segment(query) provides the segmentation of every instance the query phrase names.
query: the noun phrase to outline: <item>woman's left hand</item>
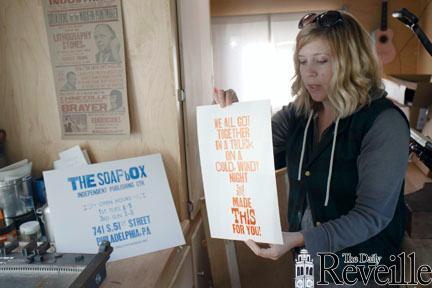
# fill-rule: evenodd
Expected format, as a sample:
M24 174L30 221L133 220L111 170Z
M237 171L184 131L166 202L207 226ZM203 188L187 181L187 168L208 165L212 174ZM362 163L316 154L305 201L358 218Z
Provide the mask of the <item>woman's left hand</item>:
M276 260L293 248L297 247L304 246L304 240L303 235L299 232L283 232L283 240L284 244L280 245L281 244L269 244L269 248L263 248L259 247L257 243L252 240L248 240L244 241L247 246L258 256L269 259Z

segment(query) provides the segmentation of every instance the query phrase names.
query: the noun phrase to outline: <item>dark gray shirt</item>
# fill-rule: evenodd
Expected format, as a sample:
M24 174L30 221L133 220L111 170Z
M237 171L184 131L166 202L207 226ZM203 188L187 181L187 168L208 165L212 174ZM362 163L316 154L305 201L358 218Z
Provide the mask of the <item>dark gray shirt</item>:
M357 161L359 181L357 187L357 197L355 206L348 214L314 227L312 222L310 213L307 209L302 220L302 234L304 235L305 245L310 254L315 256L317 252L335 252L361 243L381 232L390 222L393 217L406 170L408 157L409 131L405 122L399 112L393 109L389 109L384 111L377 117L372 126L363 139L361 145L361 151Z
M398 111L394 109L387 109L378 116L370 129L364 137L361 144L361 151L357 161L358 173L357 197L355 207L347 214L315 227L308 209L302 222L302 234L304 235L305 245L310 254L315 256L317 252L335 252L361 243L381 232L390 222L393 217L406 170L408 157L409 131L405 121ZM284 113L290 113L286 107L272 118L274 152L283 150L290 124L289 117L284 117Z

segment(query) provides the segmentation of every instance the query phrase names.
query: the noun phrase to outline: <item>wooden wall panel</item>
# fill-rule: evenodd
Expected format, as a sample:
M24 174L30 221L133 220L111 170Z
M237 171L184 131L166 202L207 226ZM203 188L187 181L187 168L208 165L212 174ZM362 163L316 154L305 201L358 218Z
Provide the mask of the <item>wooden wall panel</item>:
M419 15L422 13L421 1L417 0L394 0L388 1L389 19L389 27L393 30L394 34L393 42L395 46L397 55L395 60L385 66L385 72L390 75L403 74L414 74L418 73L417 60L419 56L419 41L413 37L413 33L400 21L390 16L391 12L402 8L406 8L414 14Z
M422 0L422 11L423 15L420 17L421 23L420 21L420 26L427 36L431 42L432 40L432 4L430 0ZM432 57L421 44L419 49L418 66L418 74L432 74ZM415 41L420 41L416 39Z
M209 258L207 250L207 243L206 236L204 228L203 219L200 213L194 220L191 224L191 231L187 237L187 243L191 248L193 267L194 288L206 288L210 286L211 282L211 275Z
M58 152L77 144L88 150L93 163L157 153L162 154L177 210L182 220L187 218L186 202L187 192L182 155L183 148L179 105L176 98L177 73L175 65L175 17L172 13L173 0L132 0L122 1L127 68L128 96L132 135L127 139L115 140L62 141L55 92L42 8L42 0L1 0L0 6L0 127L8 131L7 150L11 160L15 161L27 158L33 161L34 175L40 175L41 171L52 168L52 161L56 159Z
M369 32L379 28L381 11L381 0L312 0L308 1L296 0L275 0L271 1L263 0L211 0L211 12L213 16L251 15L256 14L282 13L323 10L347 8L365 27ZM421 13L421 0L393 0L388 2L388 24L395 34L393 42L398 53L403 47L403 50L397 56L395 60L384 67L385 74L413 74L417 73L417 61L419 49L419 44L416 39L410 38L413 34L397 20L390 16L392 11L402 8L406 8L416 14Z
M301 0L274 0L270 1L266 0L211 0L211 15L216 16L249 15L258 14L283 13L309 11L324 10L337 9L343 6L343 0L311 0L307 1Z
M199 210L199 202L204 193L202 179L198 145L198 141L196 119L196 106L208 105L212 102L213 86L213 63L210 33L210 13L209 0L177 0L179 25L181 69L181 81L185 96L183 107L185 127L188 182L189 196L189 200L191 204L190 216L192 220L197 214Z

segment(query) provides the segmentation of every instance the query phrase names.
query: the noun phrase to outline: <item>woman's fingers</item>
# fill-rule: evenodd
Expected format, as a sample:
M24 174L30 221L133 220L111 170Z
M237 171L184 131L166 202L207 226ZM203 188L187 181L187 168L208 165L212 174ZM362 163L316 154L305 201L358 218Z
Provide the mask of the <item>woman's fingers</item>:
M235 102L238 102L238 99L234 90L230 89L226 91L225 91L221 89L214 88L213 98L215 103L220 105L222 108L226 106L228 106Z
M252 240L247 240L243 242L257 255L257 256L274 260L278 259L281 255L279 255L277 250L274 245L270 245L270 248L262 248L258 246L258 244Z
M219 92L218 94L219 90L218 88L214 88L213 93L213 104L218 104L220 103L219 94Z
M235 102L238 102L238 99L236 94L234 90L230 89L225 92L226 96L225 98L226 100L226 104L227 106L230 105Z
M217 92L217 103L220 104L221 107L225 107L226 100L225 99L225 94L224 90L220 89L218 89Z
M259 256L260 250L261 248L252 240L247 240L243 242L257 255L258 256Z
M232 104L233 102L233 91L234 90L230 89L225 92L225 102L226 106L228 106Z

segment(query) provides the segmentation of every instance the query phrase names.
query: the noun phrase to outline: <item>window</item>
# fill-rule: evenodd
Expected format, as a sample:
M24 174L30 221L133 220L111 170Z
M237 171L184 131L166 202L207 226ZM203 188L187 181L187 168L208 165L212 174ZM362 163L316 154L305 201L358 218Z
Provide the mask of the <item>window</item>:
M215 86L222 89L232 88L236 91L241 101L248 101L264 99L270 99L273 113L278 111L282 107L292 101L291 90L292 79L294 72L293 54L295 45L295 38L298 31L297 24L304 13L290 13L283 14L244 16L212 17L212 36Z

